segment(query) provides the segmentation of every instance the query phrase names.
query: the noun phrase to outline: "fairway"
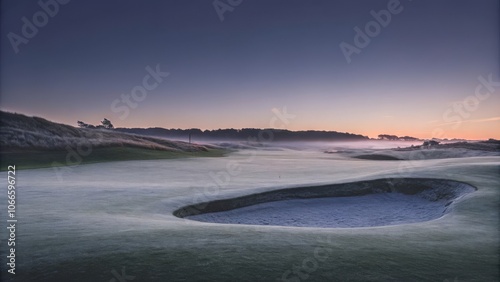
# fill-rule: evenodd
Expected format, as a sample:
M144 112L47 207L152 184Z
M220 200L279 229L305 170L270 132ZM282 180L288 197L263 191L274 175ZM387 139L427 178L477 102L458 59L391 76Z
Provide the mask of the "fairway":
M252 280L257 281L368 281L496 281L498 277L498 214L500 182L498 176L500 157L483 157L413 161L411 173L398 173L400 162L361 160L309 151L251 151L234 152L225 158L192 158L104 163L76 166L59 181L55 179L52 169L23 170L19 172L19 226L18 268L17 281L40 281L53 279L57 281L107 281L113 278L112 270L135 277L135 281L196 280L203 276L210 281ZM461 198L446 215L429 221L388 226L349 228L324 228L210 223L178 218L173 215L174 211L185 206L202 202L231 198L287 188L402 177L421 178L440 178L444 177L469 184L479 189ZM221 182L212 177L227 172L227 163L237 163L241 169L239 174ZM255 153L255 158L248 163L249 153Z

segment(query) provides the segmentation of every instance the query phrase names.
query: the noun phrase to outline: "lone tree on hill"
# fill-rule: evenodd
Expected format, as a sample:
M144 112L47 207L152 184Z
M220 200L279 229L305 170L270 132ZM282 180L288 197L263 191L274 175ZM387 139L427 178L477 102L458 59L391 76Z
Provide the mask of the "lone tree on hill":
M113 129L114 127L110 121L106 118L105 117L103 121L101 121L102 125L105 129Z
M89 124L87 124L81 121L77 121L78 127L83 128L88 128L89 126Z
M81 121L77 121L78 127L83 128L91 128L89 129L95 128L95 126Z

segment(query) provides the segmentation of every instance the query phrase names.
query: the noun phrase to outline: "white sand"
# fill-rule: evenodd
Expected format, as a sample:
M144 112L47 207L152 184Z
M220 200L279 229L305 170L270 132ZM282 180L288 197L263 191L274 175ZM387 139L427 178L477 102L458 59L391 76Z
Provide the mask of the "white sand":
M445 205L450 201L430 201L417 195L406 195L399 193L381 193L350 197L336 197L288 200L263 203L237 209L221 212L201 214L187 217L190 219L207 222L238 224L265 225L306 227L323 227L327 228L342 227L365 227L402 224L427 221L441 217L446 210Z

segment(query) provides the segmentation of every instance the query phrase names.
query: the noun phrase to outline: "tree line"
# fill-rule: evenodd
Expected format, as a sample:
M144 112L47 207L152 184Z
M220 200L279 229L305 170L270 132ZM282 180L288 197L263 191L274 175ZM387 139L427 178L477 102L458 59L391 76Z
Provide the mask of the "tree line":
M157 128L117 128L116 130L129 133L162 137L185 139L190 135L196 140L239 140L244 141L250 138L256 138L263 135L265 139L271 139L274 141L314 141L363 140L369 140L367 136L356 134L331 131L318 131L314 130L300 131L292 131L280 129L268 129L250 128L236 129L232 128L228 129L202 130L197 128L189 129L168 129L156 127ZM270 138L269 134L272 134L272 138Z
M413 137L409 136L405 136L399 137L395 135L384 134L380 134L379 136L378 134L378 139L383 140L400 141L418 141L421 139Z

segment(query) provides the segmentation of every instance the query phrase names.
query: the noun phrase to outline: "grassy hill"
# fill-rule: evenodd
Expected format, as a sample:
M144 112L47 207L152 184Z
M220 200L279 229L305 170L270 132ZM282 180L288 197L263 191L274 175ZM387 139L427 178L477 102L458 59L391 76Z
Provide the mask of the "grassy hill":
M78 128L68 125L55 123L39 117L30 117L20 114L5 112L0 112L0 153L2 170L6 170L7 165L16 165L16 169L71 165L86 163L123 160L141 160L185 157L222 156L224 152L216 147L169 140L161 138L151 137L125 133L106 129L90 129Z

